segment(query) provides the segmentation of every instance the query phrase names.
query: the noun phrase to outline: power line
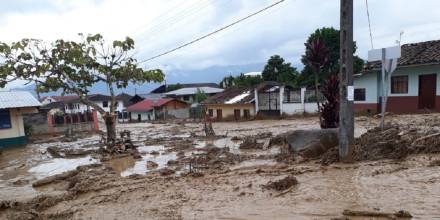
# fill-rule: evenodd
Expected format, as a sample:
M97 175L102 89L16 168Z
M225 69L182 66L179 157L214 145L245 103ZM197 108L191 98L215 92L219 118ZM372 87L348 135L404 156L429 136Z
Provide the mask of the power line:
M251 14L225 26L207 34L200 37L189 42L183 44L175 48L159 54L157 55L141 61L137 63L140 63L147 62L173 52L202 40L215 34L224 30L241 22L250 18L267 10L285 1L286 0L281 0L279 1L274 3L258 11Z
M373 40L371 26L370 16L369 11L368 0L364 0L366 1L366 9L368 21L369 28L370 40L371 44L371 48L374 49Z

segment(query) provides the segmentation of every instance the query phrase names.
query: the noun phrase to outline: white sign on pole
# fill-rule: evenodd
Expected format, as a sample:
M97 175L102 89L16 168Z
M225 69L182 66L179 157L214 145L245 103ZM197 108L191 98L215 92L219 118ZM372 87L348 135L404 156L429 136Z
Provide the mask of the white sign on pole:
M401 50L400 46L396 46L392 47L384 48L385 50L385 59L390 59L399 58L401 55ZM374 49L376 50L372 50L368 51L368 61L370 62L374 61L378 61L382 60L382 53L383 49Z
M354 86L347 86L347 100L350 101L354 101Z

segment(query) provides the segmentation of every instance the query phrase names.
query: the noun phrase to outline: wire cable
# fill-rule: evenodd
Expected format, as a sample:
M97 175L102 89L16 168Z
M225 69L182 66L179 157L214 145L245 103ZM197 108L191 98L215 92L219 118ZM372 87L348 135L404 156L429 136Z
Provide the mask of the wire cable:
M237 20L236 21L229 24L209 33L193 40L183 44L177 47L159 54L139 62L137 63L142 63L147 62L160 57L171 53L180 49L188 46L197 42L213 35L222 31L239 23L250 18L263 12L285 1L286 0L280 0L266 7L247 16Z
M370 16L368 2L368 0L365 0L366 4L366 9L368 21L369 29L370 39L371 45L371 49L374 49L373 40L371 25Z

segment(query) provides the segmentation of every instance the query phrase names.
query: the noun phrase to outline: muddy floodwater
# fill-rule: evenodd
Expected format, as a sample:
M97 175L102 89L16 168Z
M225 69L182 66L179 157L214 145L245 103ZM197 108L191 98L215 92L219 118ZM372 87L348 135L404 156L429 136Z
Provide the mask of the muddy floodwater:
M204 138L203 123L172 121L165 123L146 123L118 124L118 131L129 130L139 156L128 154L105 156L99 155L99 135L87 134L68 142L61 139L47 142L39 140L24 147L1 150L0 159L0 219L232 219L236 220L249 219L390 219L392 217L348 216L348 212L388 213L392 214L403 210L411 214L414 219L440 219L440 161L440 153L421 153L409 155L403 159L385 159L360 161L348 164L336 162L324 165L319 159L308 159L295 155L286 154L286 144L274 141L273 137L288 131L319 128L318 118L313 117L284 120L269 120L242 122L224 122L212 124L217 136L212 138ZM387 122L428 130L434 134L440 130L440 114L420 115L391 115ZM356 137L360 136L380 122L375 117L356 117ZM294 177L298 183L278 190L267 188L268 184L287 177ZM58 175L74 172L55 181L33 187L33 183ZM249 138L255 139L255 147L240 147Z

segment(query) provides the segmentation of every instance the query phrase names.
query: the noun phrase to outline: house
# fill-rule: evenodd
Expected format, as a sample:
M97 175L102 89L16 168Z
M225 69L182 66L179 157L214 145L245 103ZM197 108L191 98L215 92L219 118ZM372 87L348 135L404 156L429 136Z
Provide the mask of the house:
M175 99L167 99L146 99L128 107L126 112L129 112L130 120L139 122L143 121L147 121L160 119L175 118L189 118L189 104L185 102Z
M23 114L36 113L38 112L37 106L38 108L41 104L37 99L33 97L31 93L24 91L15 91L11 92L3 91L0 94L0 148L5 147L19 145L23 145L27 142L23 120Z
M76 95L68 95L66 96L51 96L43 97L40 101L42 105L47 105L51 103L58 103L72 100L80 98Z
M257 115L271 116L292 115L306 112L309 113L313 113L317 112L317 108L316 99L314 95L314 90L309 90L305 88L294 88L275 82L267 81L253 87L231 87L209 98L202 103L206 109L209 116L217 120L222 120L235 119L233 120L250 119Z
M208 96L208 97L214 95L223 91L224 90L220 88L210 87L192 87L188 88L183 88L172 91L165 93L166 97L178 99L189 103L193 103L197 102L196 97L196 95L200 92L202 92Z
M146 94L135 94L130 100L131 103L134 104L135 104L143 100L147 99L152 100L165 98L167 97L163 94L159 93L148 93Z
M397 67L392 76L389 85L387 107L386 111L397 113L413 113L427 110L434 111L440 111L440 78L438 75L440 72L440 40L436 40L410 44L401 45L401 57L399 58ZM355 98L354 107L355 111L364 111L379 112L380 107L381 89L381 62L372 62L366 64L361 74L355 75L354 80L354 100Z
M227 89L222 92L212 96L205 100L202 104L205 108L208 115L218 121L232 119L236 120L253 118L256 114L254 100L254 92L253 88L239 87L232 87Z

